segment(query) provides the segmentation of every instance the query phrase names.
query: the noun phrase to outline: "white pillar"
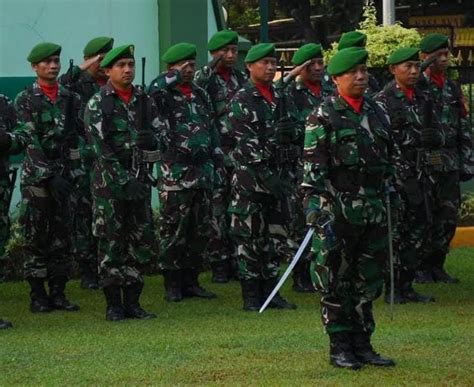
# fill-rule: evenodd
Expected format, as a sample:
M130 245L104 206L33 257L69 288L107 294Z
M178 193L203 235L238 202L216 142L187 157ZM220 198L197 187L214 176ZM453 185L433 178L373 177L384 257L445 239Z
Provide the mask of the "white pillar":
M395 23L395 1L393 0L383 0L383 24L386 25L391 25Z

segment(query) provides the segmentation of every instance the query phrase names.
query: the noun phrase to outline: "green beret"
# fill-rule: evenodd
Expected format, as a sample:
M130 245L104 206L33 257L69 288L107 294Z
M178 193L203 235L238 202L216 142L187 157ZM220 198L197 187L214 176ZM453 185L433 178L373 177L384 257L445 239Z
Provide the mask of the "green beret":
M173 64L186 59L193 59L196 57L197 53L196 49L196 45L189 43L182 42L172 46L166 51L162 57L163 62L169 64Z
M208 50L211 52L218 50L230 44L238 44L238 33L234 31L228 30L223 30L218 32L212 36L208 43Z
M321 58L323 57L321 45L313 43L308 43L310 44L306 44L299 48L293 56L292 63L297 66L302 64L308 60L315 58Z
M442 48L447 48L449 39L448 36L438 33L427 34L421 41L420 44L420 48L423 53L430 53Z
M60 55L61 51L61 46L57 45L58 44L47 42L43 42L45 43L40 43L33 47L27 58L30 63L37 63L53 55Z
M408 61L418 61L419 59L419 55L420 49L415 47L405 47L395 50L388 58L387 63L390 65L394 65L402 63Z
M361 64L365 64L368 57L368 52L364 48L358 47L348 47L350 48L343 49L339 51L333 56L329 62L327 69L328 73L332 76L339 75L344 73L352 69L357 65Z
M265 57L276 57L275 47L274 44L270 43L261 43L251 47L247 54L245 58L245 62L248 63L252 63L257 61Z
M113 46L114 39L109 37L96 37L88 42L83 51L84 56L88 57L100 54L101 53L105 53L111 50Z
M100 67L104 68L108 67L112 67L117 60L124 58L134 58L134 45L129 44L127 45L119 46L109 51L105 56L101 62Z
M354 47L365 47L366 43L367 37L365 34L358 31L349 31L351 32L343 33L339 41L338 46L338 50L341 50L345 48Z

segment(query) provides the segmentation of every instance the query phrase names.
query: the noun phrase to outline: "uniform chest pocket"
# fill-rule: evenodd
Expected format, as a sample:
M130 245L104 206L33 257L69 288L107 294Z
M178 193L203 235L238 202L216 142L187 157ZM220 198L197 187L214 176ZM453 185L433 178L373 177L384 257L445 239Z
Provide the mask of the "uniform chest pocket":
M359 164L359 149L357 137L357 130L350 128L345 129L339 129L333 132L333 134L331 137L331 141L335 149L335 165L340 164L350 166Z
M49 111L44 111L46 112L42 112L39 116L39 119L41 123L50 123L54 122L54 118Z

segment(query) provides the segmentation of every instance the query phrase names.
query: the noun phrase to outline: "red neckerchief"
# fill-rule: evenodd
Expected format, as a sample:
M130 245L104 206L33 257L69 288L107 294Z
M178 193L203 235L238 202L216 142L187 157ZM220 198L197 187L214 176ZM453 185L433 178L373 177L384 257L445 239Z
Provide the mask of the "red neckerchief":
M409 88L401 87L403 86L398 85L399 89L404 93L407 98L409 102L413 102L415 89L413 87Z
M97 77L96 82L100 87L104 86L107 82L107 80L106 79L98 78Z
M355 98L339 94L353 109L356 112L360 114L362 110L363 101L363 97Z
M184 94L187 99L191 99L192 95L192 87L190 83L186 84L181 83L176 86L183 94Z
M216 72L226 83L229 82L229 81L231 77L231 69L227 67L218 67L216 70Z
M434 73L429 69L427 69L426 73L428 74L431 81L436 84L437 87L441 89L443 88L446 81L446 79L445 74L441 73Z
M126 104L128 104L129 103L133 93L133 88L131 87L130 89L124 90L115 89L116 94L117 94L122 101Z
M304 85L311 91L314 96L319 97L321 96L321 85L320 83L316 84L311 82L304 81Z
M272 103L273 101L273 95L272 91L271 84L259 84L255 83L255 86L257 89L267 102Z
M53 86L47 84L40 80L38 80L38 84L43 92L53 103L57 100L59 88L59 85L57 81Z

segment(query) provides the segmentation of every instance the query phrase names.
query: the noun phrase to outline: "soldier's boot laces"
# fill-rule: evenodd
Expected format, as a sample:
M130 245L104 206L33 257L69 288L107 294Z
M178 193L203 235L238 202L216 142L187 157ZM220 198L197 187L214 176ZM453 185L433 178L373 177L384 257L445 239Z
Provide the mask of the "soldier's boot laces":
M349 334L344 332L329 334L330 340L330 364L336 367L348 369L353 370L357 370L363 367L363 363L358 360L355 356L353 352Z
M458 278L453 277L448 273L447 273L443 267L434 267L432 271L432 277L435 282L440 282L452 284L457 283L461 282Z
M29 278L28 281L30 285L31 289L30 294L31 301L30 306L30 311L33 313L47 313L52 311L49 303L49 299L45 289L44 279L40 278Z
M297 305L289 302L284 298L277 292L271 301L268 305L269 308L280 309L288 309L292 310L297 309ZM263 303L266 300L273 290L279 280L277 278L271 279L263 280Z
M12 323L6 320L0 319L0 329L6 329L11 328L13 327Z
M178 270L170 270L163 273L164 277L165 294L164 299L168 302L179 302L183 300L183 297L181 287L181 272Z
M125 315L124 310L122 303L122 299L121 290L120 286L115 285L103 286L103 290L106 300L106 321L120 321L125 319Z
M212 299L217 297L215 293L209 291L200 286L198 280L198 274L199 274L197 270L183 270L183 282L182 291L183 297L195 297L208 299Z
M229 281L229 275L228 277L229 270L229 266L227 261L223 261L219 262L213 262L211 265L212 275L212 279L210 280L214 283L228 283Z
M260 285L258 280L241 280L241 284L243 301L243 309L246 311L259 311L261 305L260 298Z
M143 283L134 283L123 288L123 295L125 318L148 319L153 319L157 317L155 314L146 311L140 306L139 299L143 289Z
M371 335L366 333L352 333L352 344L355 357L360 362L364 364L368 364L376 366L389 367L395 366L395 362L391 359L383 356L375 352L370 342Z
M50 296L49 298L50 306L52 309L68 311L70 312L77 311L81 308L78 305L71 302L66 298L65 293L65 289L67 281L67 277L56 277L49 279Z
M415 277L414 282L421 284L427 284L434 283L433 275L432 275L431 271L427 270L417 270L415 273Z

